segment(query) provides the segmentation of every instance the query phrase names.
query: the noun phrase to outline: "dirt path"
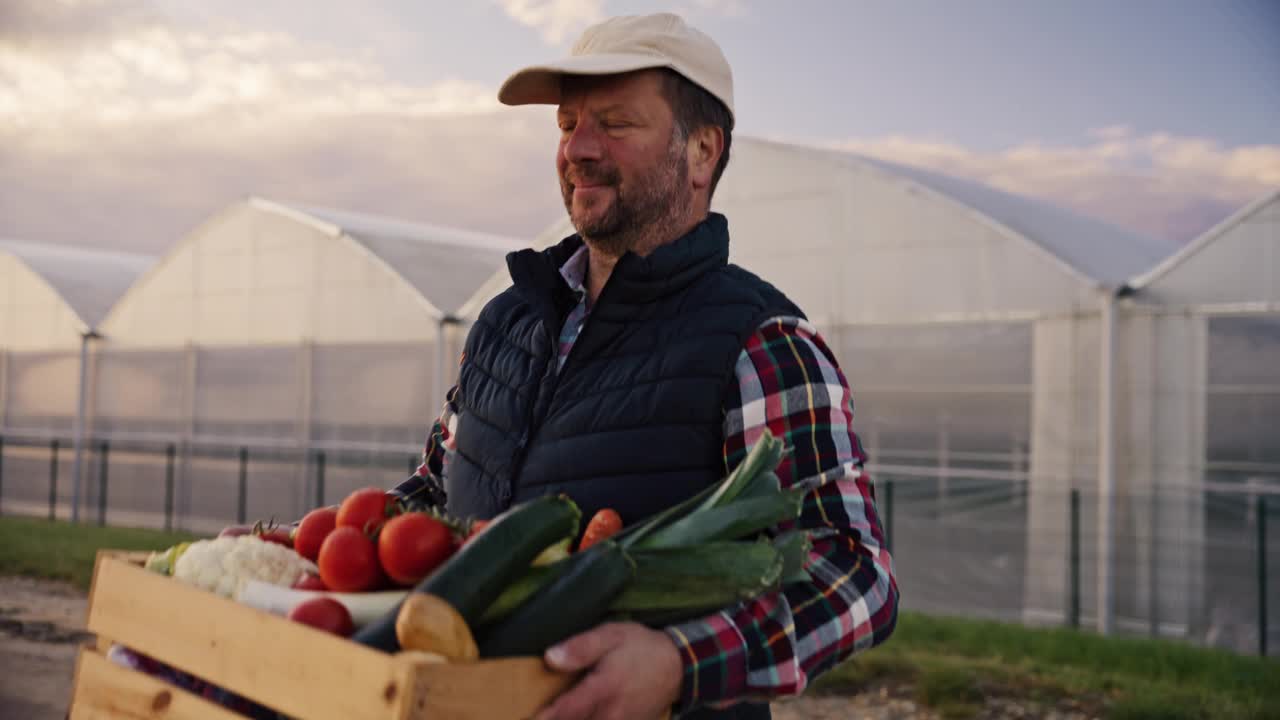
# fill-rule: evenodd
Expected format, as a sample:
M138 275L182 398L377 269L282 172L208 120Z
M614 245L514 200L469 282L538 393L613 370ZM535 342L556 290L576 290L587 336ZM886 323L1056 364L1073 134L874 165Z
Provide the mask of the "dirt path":
M64 583L5 576L0 578L0 717L36 720L60 720L66 716L76 655L79 644L91 636L83 632L87 599L75 587Z

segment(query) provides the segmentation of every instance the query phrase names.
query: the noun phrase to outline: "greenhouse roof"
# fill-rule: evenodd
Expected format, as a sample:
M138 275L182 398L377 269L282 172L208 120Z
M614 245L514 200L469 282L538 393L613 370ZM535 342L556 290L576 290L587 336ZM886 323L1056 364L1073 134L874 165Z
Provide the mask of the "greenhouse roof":
M979 214L987 220L1012 232L1046 251L1084 277L1104 286L1119 287L1132 277L1147 270L1170 253L1171 245L1065 209L1043 201L1002 191L977 182L845 151L795 145L751 138L747 140L813 154L847 167L870 167L923 188Z
M1140 276L1134 278L1130 284L1135 290L1148 287L1213 244L1233 229L1239 226L1280 200L1280 189L1276 189L1252 202L1222 221Z
M1169 254L1174 246L1045 202L998 190L979 183L921 169L870 158L863 158L868 162L968 206L1040 246L1087 277L1109 287L1119 287L1132 277L1147 270Z
M105 251L74 246L0 239L0 252L11 255L45 281L80 319L86 329L95 329L115 302L146 269L155 262L155 258L137 254Z
M286 211L303 215L351 238L377 257L412 286L431 304L447 316L454 316L475 291L499 268L504 267L506 253L528 246L526 242L517 239L328 208L285 204L254 198L251 202L259 207Z

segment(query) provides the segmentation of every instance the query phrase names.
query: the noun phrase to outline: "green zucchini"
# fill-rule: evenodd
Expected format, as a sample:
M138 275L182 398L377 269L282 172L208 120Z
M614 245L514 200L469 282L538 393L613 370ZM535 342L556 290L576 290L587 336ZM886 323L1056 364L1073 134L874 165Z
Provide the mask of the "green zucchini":
M520 656L540 656L547 648L576 634L592 628L608 614L609 606L633 578L634 564L614 540L605 540L571 557L563 571L500 622L483 630L478 640L481 658Z
M551 581L568 566L571 559L567 558L548 565L533 565L521 576L507 586L500 595L486 610L480 622L481 627L491 625L505 617L522 604L538 590Z
M578 533L582 512L571 499L563 495L547 495L515 506L495 517L483 532L473 538L443 564L415 587L414 592L430 593L445 600L457 610L469 627L476 628L487 609L499 596L507 585L527 571L534 559L548 547ZM383 617L359 630L351 640L392 653L400 649L394 630L401 603Z

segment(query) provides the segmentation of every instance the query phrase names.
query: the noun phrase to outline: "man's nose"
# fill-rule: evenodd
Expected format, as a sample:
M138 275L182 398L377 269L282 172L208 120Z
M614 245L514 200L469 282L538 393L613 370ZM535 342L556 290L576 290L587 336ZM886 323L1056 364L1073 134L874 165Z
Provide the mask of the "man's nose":
M575 164L600 160L602 156L603 146L600 130L595 124L589 121L583 121L576 124L574 128L565 139L562 151L565 159L569 162Z

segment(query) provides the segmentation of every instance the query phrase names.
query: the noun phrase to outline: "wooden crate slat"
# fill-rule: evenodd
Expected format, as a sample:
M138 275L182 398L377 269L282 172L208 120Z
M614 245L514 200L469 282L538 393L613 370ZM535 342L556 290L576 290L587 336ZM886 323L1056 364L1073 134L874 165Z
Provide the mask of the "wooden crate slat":
M241 716L189 692L142 673L113 664L91 647L83 647L79 654L76 671L76 682L70 710L70 720L147 720L151 719L178 720L245 720Z
M146 570L119 557L104 556L99 559L88 621L89 631L120 640L122 644L292 716L318 720L386 720L404 715L401 700L413 696L412 688L402 686L413 678L392 656L237 603Z
M467 663L427 666L420 671L419 680L426 698L425 717L443 720L482 720L530 718L547 703L571 685L578 676L547 671L540 658L510 658Z

